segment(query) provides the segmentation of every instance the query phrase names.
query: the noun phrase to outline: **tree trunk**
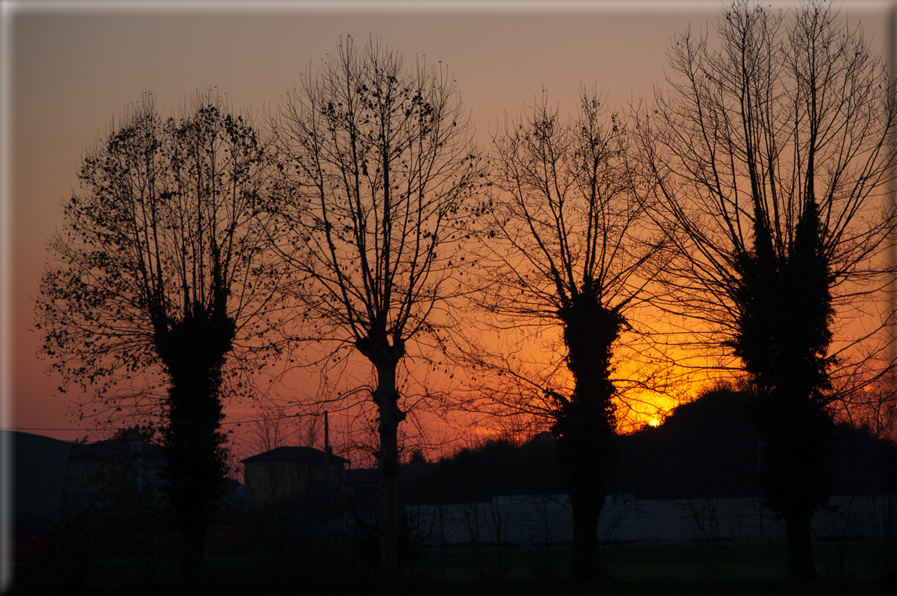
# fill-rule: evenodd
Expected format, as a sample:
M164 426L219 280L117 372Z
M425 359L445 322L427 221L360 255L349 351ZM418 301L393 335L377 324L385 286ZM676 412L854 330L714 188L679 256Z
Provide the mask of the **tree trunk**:
M406 417L398 405L399 394L397 390L396 374L398 363L404 354L404 344L399 341L390 346L386 340L377 342L366 340L355 343L360 352L370 360L377 370L378 380L377 386L371 397L378 406L379 420L380 517L379 521L380 537L379 564L382 580L388 584L398 578L399 496L398 478L399 470L398 435L398 426Z
M222 380L221 375L225 357L230 350L235 333L233 321L221 313L223 309L209 313L198 303L182 320L159 326L156 331L156 348L171 380L167 404L167 424L163 431L163 449L167 459L167 489L174 512L175 522L188 548L188 562L201 560L208 525L217 505L217 501L226 473L225 439L220 430L223 413L219 392ZM189 571L195 565L191 563L183 567Z
M575 581L594 583L599 579L599 566L597 529L606 494L604 482L613 458L612 430L595 417L584 414L582 404L577 408L568 408L568 418L559 421L556 427L565 431L558 439L558 455L566 474L573 521L573 532L571 578Z
M785 523L787 546L787 578L794 581L814 581L817 577L812 557L810 524L815 510L827 502L831 484L831 456L834 424L825 409L811 400L782 396L761 395L754 404L754 417L764 443L761 453L760 479L765 507L776 513Z
M571 487L570 494L573 522L572 560L571 577L576 582L596 583L599 579L600 567L597 534L597 529L606 491L600 487L581 488L577 489Z
M787 577L790 581L805 582L815 581L818 577L813 559L811 545L811 525L812 513L800 512L793 512L784 516L784 520L787 542Z
M202 383L189 383L182 378L175 380L169 394L169 423L165 433L165 450L168 462L168 476L169 490L178 528L190 550L201 554L203 548L206 529L215 508L215 502L225 476L223 446L224 439L219 430L222 416L222 408L216 393Z
M558 438L558 458L567 478L574 528L571 576L574 581L596 583L599 578L597 528L606 493L604 481L615 458L614 436L615 407L612 401L615 391L610 375L612 346L624 322L623 318L616 310L604 308L587 284L583 292L575 296L569 307L561 310L559 315L564 324L564 338L568 351L567 365L575 379L574 392L570 399L558 398L562 406L555 412L556 420L553 431Z
M761 453L760 479L765 505L785 522L788 552L787 577L796 581L811 581L817 578L810 545L810 521L816 508L827 502L831 484L832 419L825 406L825 392L831 388L826 357L832 337L831 275L823 247L818 207L813 199L812 174L808 179L804 209L795 227L794 240L787 252L776 248L760 201L755 201L754 252L739 254L740 286L734 296L739 312L736 337L730 344L759 389L754 414L759 433L765 444Z
M399 493L398 488L399 458L397 435L398 424L404 419L404 414L400 412L395 400L381 399L379 432L380 438L380 543L379 563L384 580L390 582L398 576Z

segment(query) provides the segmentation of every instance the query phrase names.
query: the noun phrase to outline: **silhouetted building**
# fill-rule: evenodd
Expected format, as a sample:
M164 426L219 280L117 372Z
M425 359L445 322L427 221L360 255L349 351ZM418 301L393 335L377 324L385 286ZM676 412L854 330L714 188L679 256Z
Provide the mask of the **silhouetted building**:
M73 444L70 450L64 488L63 504L67 509L83 502L100 509L116 506L127 507L131 501L139 499L149 505L160 505L164 499L164 471L166 462L160 446L152 443L139 433L132 432L120 437L91 443Z
M309 447L284 446L241 460L244 467L245 497L246 507L250 509L278 505L300 504L314 500L340 501L347 493L347 472L345 466L349 461L341 457Z

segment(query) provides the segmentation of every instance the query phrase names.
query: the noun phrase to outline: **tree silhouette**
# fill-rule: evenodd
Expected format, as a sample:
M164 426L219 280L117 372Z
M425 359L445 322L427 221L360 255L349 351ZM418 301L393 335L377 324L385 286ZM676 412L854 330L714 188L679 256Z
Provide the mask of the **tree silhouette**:
M256 215L264 178L266 153L253 128L239 116L232 116L215 93L197 94L177 118L160 117L151 93L127 109L107 138L88 151L79 173L80 189L63 207L64 230L52 237L48 248L53 257L44 274L36 304L37 327L43 338L42 350L63 378L63 389L74 385L90 392L80 414L111 420L117 415L153 416L161 418L163 445L168 460L167 485L177 524L194 555L201 552L206 528L226 472L225 436L221 433L223 384L227 375L238 375L251 358L260 357L260 338L268 329L276 308L270 300L278 271L264 260L265 236ZM155 398L151 387L133 392L134 385L161 373L167 388L165 397Z
M827 1L810 1L788 16L755 3L737 2L724 12L717 27L719 50L704 36L678 35L670 52L670 93L656 93L654 108L640 114L637 130L644 163L652 183L645 194L657 200L656 220L667 232L679 260L666 268L670 300L658 302L674 312L689 314L696 325L706 325L707 343L730 349L762 396L754 415L763 440L761 481L765 504L783 518L788 533L788 577L803 580L816 578L810 547L810 521L815 509L826 502L829 490L832 425L830 403L842 395L832 388L836 377L848 375L886 349L872 344L886 320L870 331L868 312L889 280L890 267L885 263L886 240L897 222L891 202L884 201L886 188L894 173L897 95L879 60L872 56L860 30L840 24ZM838 322L866 316L864 330L853 336ZM886 358L879 375L891 368Z
M643 208L632 190L626 158L626 136L615 115L608 115L596 94L582 89L578 115L564 123L545 99L518 120L509 122L494 140L492 186L495 191L488 201L480 260L485 288L474 296L478 307L490 314L489 329L505 339L517 329L560 329L562 345L529 357L526 350L536 350L531 334L516 351L479 344L462 350L487 379L474 390L488 398L484 408L503 415L517 413L534 414L548 420L557 439L557 453L568 484L574 524L572 577L578 581L597 581L597 526L606 491L603 484L613 462L617 388L612 377L619 337L630 327L625 314L644 298L642 270L657 248L649 242Z
M372 41L359 51L348 37L333 56L326 57L318 73L305 75L300 86L287 96L272 126L281 155L282 189L269 206L277 221L270 234L291 275L290 295L297 301L296 317L285 331L305 348L311 342L324 344L324 356L314 363L326 366L357 351L375 368L377 381L369 397L377 409L381 482L380 527L380 566L386 580L397 574L398 500L398 428L408 413L398 389L399 368L413 342L422 351L425 336L439 343L441 326L446 323L445 300L455 294L464 259L456 251L470 212L465 200L480 174L480 160L470 151L470 127L454 84L441 66L406 68L400 56Z

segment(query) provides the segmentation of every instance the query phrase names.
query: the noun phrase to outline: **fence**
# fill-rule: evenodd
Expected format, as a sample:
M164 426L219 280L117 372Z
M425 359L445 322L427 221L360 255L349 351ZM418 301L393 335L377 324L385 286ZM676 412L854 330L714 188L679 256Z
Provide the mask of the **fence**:
M761 507L759 498L680 499L674 500L640 500L626 494L615 494L607 497L599 522L598 539L605 542L685 543L699 541L730 540L784 540L784 526L773 514ZM567 495L562 493L495 494L489 502L408 507L406 513L421 539L430 545L566 543L572 541L572 518ZM893 540L897 533L897 497L890 495L877 496L838 496L830 498L828 506L815 513L812 526L815 539L862 539Z

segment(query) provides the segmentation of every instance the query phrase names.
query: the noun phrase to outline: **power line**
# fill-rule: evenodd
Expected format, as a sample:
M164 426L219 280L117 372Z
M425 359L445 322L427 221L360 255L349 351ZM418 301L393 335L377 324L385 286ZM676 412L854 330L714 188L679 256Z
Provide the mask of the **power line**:
M113 430L110 428L43 428L21 427L11 427L3 430L32 431L64 431L71 432L80 431L87 432L101 430ZM301 415L295 415L286 414L276 417L268 418L222 422L220 426L239 426L243 424L247 424L257 422L265 422L274 419L299 418Z
M11 427L2 430L29 431L67 431L71 432L78 431L88 432L100 429L93 429L87 428L83 429L79 428L37 428L15 427Z

